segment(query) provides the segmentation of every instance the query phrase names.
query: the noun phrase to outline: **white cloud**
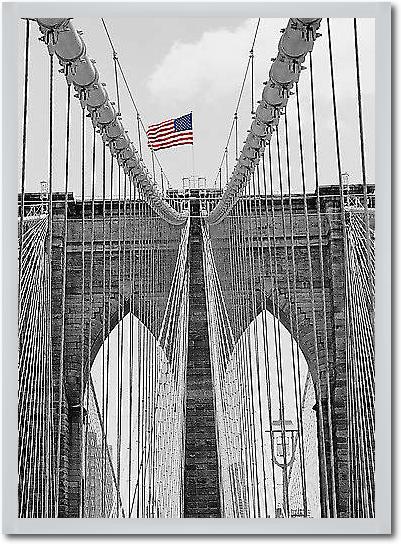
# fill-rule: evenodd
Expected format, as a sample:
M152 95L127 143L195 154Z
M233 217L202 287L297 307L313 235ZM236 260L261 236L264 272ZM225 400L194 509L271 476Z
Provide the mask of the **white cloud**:
M152 96L159 102L176 103L181 103L200 98L206 102L211 102L233 93L233 86L239 85L248 57L251 42L255 29L256 19L249 19L232 31L223 28L213 31L206 31L197 42L193 43L176 42L157 67L148 80L148 87ZM270 22L264 20L263 27ZM265 27L262 33L267 35ZM272 24L277 27L277 22Z
M194 125L196 145L196 162L200 173L213 182L223 152L242 81L256 25L256 19L246 19L234 31L223 27L217 30L205 31L200 38L192 43L177 41L164 56L154 70L147 82L151 107L151 122L156 122L168 117L182 114L191 109L194 113ZM358 180L360 176L360 159L354 148L359 145L357 112L353 29L353 19L331 19L336 81L336 87L344 169L350 172L352 180ZM331 99L331 90L326 21L322 20L321 31L322 36L315 43L313 54L316 106L320 156L325 167L321 173L321 183L334 183L336 178L336 160L333 139L333 125ZM362 97L364 106L366 139L370 141L374 131L374 116L369 115L374 98L374 20L363 19L358 21L362 80ZM286 26L288 19L262 19L255 48L254 81L255 101L260 99L263 87L262 82L267 79L272 57L276 57L281 28ZM311 142L309 70L304 70L300 79L300 89L306 142ZM239 143L241 147L251 120L250 107L251 99L250 86L248 77L239 111ZM176 151L163 154L163 161L172 172L183 172L187 173L189 165L184 162L185 149L181 155ZM295 97L289 100L289 118L290 130L294 131L294 145L297 145ZM366 158L370 181L374 176L374 152ZM235 161L230 153L229 166L230 172ZM307 175L312 184L313 174L312 169ZM304 64L309 67L309 60Z
M197 99L201 94L203 100L211 101L232 93L233 86L238 86L248 57L250 45L255 29L256 19L248 19L232 31L223 28L213 31L206 31L197 42L191 43L176 41L146 82L152 97L158 101L179 103ZM354 82L355 75L352 20L341 20L332 20L333 43L336 66L338 91L347 93ZM271 56L276 56L279 37L278 29L286 24L287 20L269 19L262 19L255 51L263 57L263 72L259 63L255 69L255 79L266 78ZM373 20L366 20L360 23L359 40L364 88L365 92L374 93L374 54L375 48ZM316 64L317 72L323 72L328 81L328 60L327 53L318 57ZM316 49L327 48L327 30L323 19L322 30L323 38L316 42Z

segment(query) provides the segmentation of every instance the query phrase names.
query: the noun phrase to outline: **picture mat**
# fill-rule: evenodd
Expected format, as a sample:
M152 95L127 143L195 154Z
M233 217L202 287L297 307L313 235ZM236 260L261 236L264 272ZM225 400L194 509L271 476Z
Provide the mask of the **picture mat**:
M391 18L390 3L140 3L13 3L3 4L3 191L2 205L3 221L3 484L3 532L10 534L389 534L391 530L391 238ZM17 519L17 305L17 197L18 187L16 182L20 155L16 145L19 128L17 122L17 96L22 92L17 87L17 26L21 18L60 17L146 17L155 16L206 17L316 17L367 17L376 19L376 89L381 90L376 95L375 121L376 127L376 295L375 329L376 360L380 362L376 375L376 517L372 519L206 519L156 519Z

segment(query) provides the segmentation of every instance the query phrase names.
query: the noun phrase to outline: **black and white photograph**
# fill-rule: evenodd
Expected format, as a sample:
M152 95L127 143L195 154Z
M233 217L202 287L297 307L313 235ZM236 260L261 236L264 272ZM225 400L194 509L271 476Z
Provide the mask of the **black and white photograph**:
M18 299L18 375L16 509L19 518L264 518L264 531L277 518L376 518L375 262L377 22L375 17L281 17L222 15L123 16L103 14L101 2L90 17L80 15L62 18L19 17L16 29L18 200L9 204L15 210Z

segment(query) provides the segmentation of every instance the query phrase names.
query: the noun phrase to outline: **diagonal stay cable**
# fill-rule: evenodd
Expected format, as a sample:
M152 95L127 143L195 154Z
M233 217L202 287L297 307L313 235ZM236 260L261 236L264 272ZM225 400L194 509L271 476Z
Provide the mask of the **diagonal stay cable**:
M256 28L254 34L250 51L243 78L234 113L232 122L220 164L219 165L218 172L216 176L216 182L224 162L229 143L233 132L234 128L236 129L236 156L238 153L237 147L238 145L238 136L237 131L238 115L238 111L242 98L249 70L253 56L253 52L257 37L260 24L260 18L258 18Z
M138 108L129 84L122 66L119 59L112 39L104 18L101 18L102 23L104 28L109 42L113 53L113 57L117 64L124 82L126 88L128 93L137 115L138 127L138 136L140 142L139 125L140 125L145 133L146 135L146 129L141 115ZM169 185L171 184L157 156L154 152L153 155L160 168L163 170L163 173ZM155 181L155 177L153 176Z

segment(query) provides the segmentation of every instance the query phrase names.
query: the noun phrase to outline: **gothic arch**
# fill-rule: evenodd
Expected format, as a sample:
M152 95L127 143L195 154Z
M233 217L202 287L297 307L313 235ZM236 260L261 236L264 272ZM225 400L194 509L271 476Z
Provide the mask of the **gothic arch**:
M280 293L278 299L278 312L274 305L272 295L262 294L260 288L256 288L256 312L248 313L249 317L248 322L242 331L237 335L236 341L238 341L249 325L260 315L263 310L267 310L274 318L276 316L280 323L294 339L298 344L304 356L311 374L315 388L318 378L318 370L316 362L316 357L314 341L314 330L312 326L312 322L305 313L298 322L299 334L298 340L295 335L295 315L293 318L293 325L294 335L291 334L291 325L290 308L288 298ZM320 349L318 355L323 355Z

